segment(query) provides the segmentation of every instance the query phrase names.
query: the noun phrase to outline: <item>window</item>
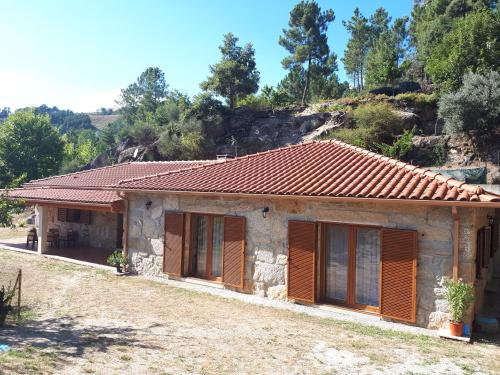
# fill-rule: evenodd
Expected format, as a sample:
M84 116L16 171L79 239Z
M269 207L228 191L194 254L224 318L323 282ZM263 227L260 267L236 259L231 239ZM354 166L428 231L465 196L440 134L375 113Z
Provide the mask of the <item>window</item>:
M322 256L320 289L321 293L321 299L335 303L378 312L379 307L380 271L380 232L378 228L348 225L324 224L323 234L324 238L321 248Z
M61 222L70 222L75 223L90 224L91 220L91 215L90 211L81 210L77 209L61 208L57 208L57 220Z
M220 281L222 276L222 254L224 231L224 218L221 216L195 214L191 216L192 218L192 226L191 267L191 274L195 276L207 279Z

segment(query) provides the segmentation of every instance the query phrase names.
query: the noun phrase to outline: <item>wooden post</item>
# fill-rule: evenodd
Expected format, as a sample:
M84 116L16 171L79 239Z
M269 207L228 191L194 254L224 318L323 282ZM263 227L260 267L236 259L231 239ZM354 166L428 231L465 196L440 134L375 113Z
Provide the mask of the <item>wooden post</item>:
M22 269L19 269L18 276L18 305L17 318L18 322L20 321L21 297L21 292L22 274Z
M460 227L460 219L457 208L456 206L452 206L452 215L454 223L453 246L453 280L458 282L459 274L459 249Z

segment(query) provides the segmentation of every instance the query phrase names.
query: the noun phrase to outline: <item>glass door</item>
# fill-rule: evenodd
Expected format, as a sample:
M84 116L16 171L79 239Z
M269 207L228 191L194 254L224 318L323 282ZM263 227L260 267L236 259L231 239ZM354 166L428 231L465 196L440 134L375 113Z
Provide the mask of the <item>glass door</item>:
M335 300L343 302L347 302L348 292L348 276L349 254L349 228L345 226L333 225L328 225L326 229L325 246L325 298L328 300Z
M380 264L380 239L379 230L371 228L358 227L356 231L356 238L355 285L355 303L359 305L379 307Z
M321 259L322 281L320 285L320 295L323 300L342 305L375 312L379 311L380 263L380 230L377 228L352 225L324 224L322 255Z
M223 238L224 218L220 216L193 214L191 231L192 235L191 250L191 274L197 277L220 281L222 277L223 248Z
M193 274L199 277L207 277L208 244L208 216L204 215L196 215L195 230L194 248L193 257Z

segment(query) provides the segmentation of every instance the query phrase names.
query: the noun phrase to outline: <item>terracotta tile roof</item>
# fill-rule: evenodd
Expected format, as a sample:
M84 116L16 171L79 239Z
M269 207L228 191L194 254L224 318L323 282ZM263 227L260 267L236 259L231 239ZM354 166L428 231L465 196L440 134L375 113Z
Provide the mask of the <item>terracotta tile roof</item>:
M106 205L109 205L122 200L118 195L118 192L106 190L96 190L56 188L21 188L8 191L8 196L12 198L24 199L31 202L46 201L52 201L71 202Z
M142 177L158 173L163 173L181 169L189 168L215 162L213 161L168 161L166 162L134 162L118 164L111 166L94 169L36 180L33 180L23 185L27 187L41 186L48 187L76 187L80 188L89 187L102 187L117 184L120 180L134 178Z
M232 193L317 196L399 199L500 202L500 196L486 192L480 187L467 184L439 174L337 141L315 141L228 160L224 162L196 167L186 170L158 174L146 177L124 180L114 186L119 189Z

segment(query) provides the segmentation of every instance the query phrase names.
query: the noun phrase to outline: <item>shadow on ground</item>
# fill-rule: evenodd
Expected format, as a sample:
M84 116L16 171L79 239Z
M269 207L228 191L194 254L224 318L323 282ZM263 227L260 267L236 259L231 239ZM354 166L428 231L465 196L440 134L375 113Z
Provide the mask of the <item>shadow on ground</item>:
M141 340L141 333L156 327L157 325L136 328L128 326L117 327L101 326L96 325L81 327L78 323L79 316L72 317L64 316L64 317L26 322L22 325L7 325L0 328L0 344L10 345L13 349L22 350L25 346L45 352L49 352L56 356L59 363L69 362L71 358L84 356L88 352L97 352L106 353L115 347L130 346L154 350L161 347Z

